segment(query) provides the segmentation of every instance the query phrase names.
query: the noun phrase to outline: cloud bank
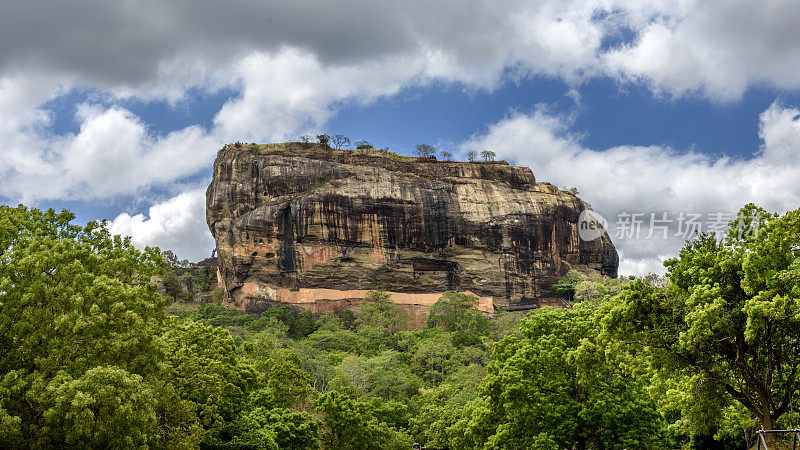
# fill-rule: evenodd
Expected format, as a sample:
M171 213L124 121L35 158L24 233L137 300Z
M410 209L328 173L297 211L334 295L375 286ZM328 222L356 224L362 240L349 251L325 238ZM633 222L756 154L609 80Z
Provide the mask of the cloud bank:
M210 256L215 244L205 222L205 189L197 189L182 193L150 208L146 218L142 213L132 216L126 213L120 214L109 224L109 230L113 233L132 237L132 243L139 248L146 246L157 246L164 250L171 250L181 257L193 261L199 261Z
M321 129L344 100L364 104L397 94L403 88L438 81L461 84L468 89L491 90L504 80L535 76L553 77L577 89L590 78L609 78L621 84L645 84L656 97L698 96L720 103L735 102L752 86L800 89L799 3L789 0L707 2L687 0L636 2L620 0L512 0L501 2L482 0L314 2L293 0L262 2L233 0L217 5L186 0L100 1L8 0L3 3L0 29L0 195L12 201L71 200L92 201L162 188L207 170L217 149L226 142L282 140ZM720 159L658 147L584 148L565 120L540 111L496 123L482 139L488 144L502 133L540 139L533 154L511 149L504 156L531 162L540 177L583 187L585 192L600 193L596 203L606 208L714 208L751 198L779 210L798 194L790 175L798 131L792 108L775 104L761 116L761 153L747 161ZM224 88L237 93L215 113L211 127L193 125L161 135L152 132L147 122L122 106L122 100L181 102L190 91L217 92ZM52 114L44 104L78 89L98 91L102 101L88 99L74 112L79 131L67 135L51 133ZM626 248L626 261L644 261L645 255ZM137 241L148 234L140 227L130 229ZM167 220L164 214L141 221L153 224ZM647 250L651 258L667 248Z
M621 252L621 274L663 273L662 260L676 255L684 241L684 236L675 236L677 219L682 214L700 214L706 223L701 232L709 229L708 219L719 213L721 219L735 213L747 203L752 202L769 210L783 212L797 208L800 203L800 110L775 102L760 115L759 126L762 145L757 155L748 159L715 158L696 152L680 152L669 147L651 146L619 146L607 149L590 149L581 144L580 137L570 131L571 118L549 114L544 106L528 114L515 114L490 126L488 132L462 144L463 151L494 149L500 157L531 167L538 179L547 180L561 187L574 186L584 193L582 197L608 220L613 241ZM660 231L648 238L651 212L659 219L673 220L659 225L671 227L665 240ZM631 223L623 214L642 213L643 224L638 238L631 232Z

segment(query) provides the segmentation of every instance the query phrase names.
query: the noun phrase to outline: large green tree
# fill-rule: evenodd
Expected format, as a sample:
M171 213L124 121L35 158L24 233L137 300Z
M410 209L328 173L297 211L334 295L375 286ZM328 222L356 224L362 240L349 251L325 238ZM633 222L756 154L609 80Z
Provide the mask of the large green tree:
M487 368L488 374L482 385L483 400L472 406L473 411L466 427L466 441L456 442L458 446L480 446L485 442L485 448L655 448L659 440L660 422L654 404L645 391L646 379L637 374L627 355L607 352L604 344L598 340L599 328L595 313L597 307L583 302L572 309L542 308L531 313L521 324L522 340L510 335L496 345L493 358Z
M324 423L322 437L323 447L330 449L364 449L407 448L411 447L410 437L402 431L391 428L386 422L379 422L372 414L368 406L336 391L329 391L321 396L317 401L317 410L321 413Z
M356 321L356 328L359 335L365 338L365 352L375 354L388 348L397 348L400 332L408 328L411 318L402 310L401 306L391 300L391 295L383 291L375 290L369 292L361 303Z
M775 428L776 422L789 408L798 386L800 362L800 210L791 211L780 217L751 204L744 207L730 224L726 238L703 235L685 245L677 258L666 262L670 284L666 286L638 280L625 287L609 304L604 324L607 332L622 341L653 349L661 369L703 378L717 384L733 399L742 405L767 429Z
M444 293L430 309L427 323L427 327L438 327L452 333L453 344L459 347L480 344L482 336L488 334L490 329L488 316L476 309L478 305L478 300L477 296L448 291Z
M360 326L367 326L381 329L390 334L395 334L408 328L410 320L409 316L403 311L399 305L391 300L391 295L381 290L373 290L368 293L363 300L359 309L357 324Z
M80 442L104 446L140 445L157 439L154 398L144 379L157 373L162 355L158 337L164 319L163 302L152 279L163 271L164 263L157 249L135 250L128 239L110 235L103 223L91 223L83 227L71 225L72 213L0 206L0 428L0 434L16 440L14 446L57 446ZM118 404L118 398L128 398L125 404Z
M320 422L304 412L295 412L285 409L274 409L270 410L262 407L257 407L243 415L237 424L241 432L233 439L233 444L236 448L247 449L276 449L317 450L320 445L317 430Z
M203 443L209 446L220 446L232 439L235 432L235 426L241 412L249 408L248 397L257 386L258 378L254 368L238 360L233 340L228 330L190 321L171 328L164 336L167 351L165 375L174 384L177 395L182 399L191 403L204 430Z
M64 443L71 446L85 446L93 448L130 448L152 444L157 434L157 418L154 391L140 376L116 367L98 366L88 370L76 379L65 373L60 374L47 386L45 394L47 407L43 415L44 422L57 425L47 432L53 443Z

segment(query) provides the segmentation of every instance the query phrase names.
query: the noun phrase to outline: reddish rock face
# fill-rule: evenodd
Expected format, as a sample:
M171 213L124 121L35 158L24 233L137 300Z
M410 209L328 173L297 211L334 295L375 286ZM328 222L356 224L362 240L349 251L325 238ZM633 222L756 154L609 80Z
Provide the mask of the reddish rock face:
M423 319L432 300L447 290L475 293L481 300L481 309L491 312L494 307L522 309L557 303L551 286L571 268L617 277L618 256L607 234L588 243L578 237L578 218L585 205L578 198L547 183L537 183L530 169L500 163L441 162L404 157L380 150L339 151L297 144L271 144L221 150L215 162L213 180L207 191L207 221L216 241L221 273L231 294L231 304L246 312L258 312L273 304L288 304L319 312L353 307L368 290L380 288L388 291L418 319Z

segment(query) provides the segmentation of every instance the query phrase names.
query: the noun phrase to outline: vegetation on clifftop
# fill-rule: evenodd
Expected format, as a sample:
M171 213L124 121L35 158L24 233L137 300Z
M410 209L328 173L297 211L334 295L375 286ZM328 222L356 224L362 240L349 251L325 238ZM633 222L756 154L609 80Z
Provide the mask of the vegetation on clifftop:
M225 145L219 152L232 148L257 154L277 154L290 156L317 157L325 155L329 158L336 159L340 157L364 156L368 157L385 158L407 162L437 162L435 156L436 148L426 144L417 145L422 148L422 152L415 150L416 157L408 156L396 153L385 148L375 148L366 141L358 141L355 149L333 147L329 144L331 137L325 143L317 142L305 142L301 141L259 144L254 143L244 144L239 142ZM507 161L494 161L494 152L484 151L482 164L495 164L508 165ZM438 162L456 163L460 162L452 160L452 153L444 151L442 155L442 160ZM475 162L474 158L469 161Z

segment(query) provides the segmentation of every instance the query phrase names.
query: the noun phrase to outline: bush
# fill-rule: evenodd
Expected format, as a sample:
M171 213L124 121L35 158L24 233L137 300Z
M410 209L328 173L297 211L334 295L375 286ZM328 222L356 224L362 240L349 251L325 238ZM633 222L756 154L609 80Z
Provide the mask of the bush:
M468 295L455 292L447 292L431 307L427 323L428 328L438 327L455 334L452 335L453 344L459 347L479 344L482 336L489 333L489 320L483 313L475 309L478 303L478 298L473 295Z
M288 327L288 336L295 338L300 338L308 336L317 329L313 314L309 311L303 311L299 313L288 306L271 307L260 314L258 319L254 320L247 325L248 330L256 332L261 331L268 325L272 319L277 319Z
M242 314L237 310L229 308L216 304L206 304L201 309L196 318L206 324L218 327L246 326L257 319L255 315Z

